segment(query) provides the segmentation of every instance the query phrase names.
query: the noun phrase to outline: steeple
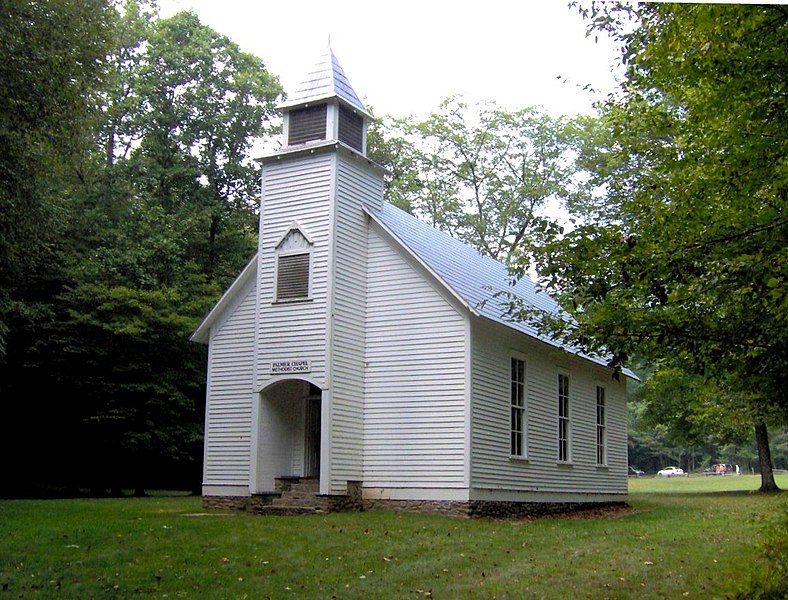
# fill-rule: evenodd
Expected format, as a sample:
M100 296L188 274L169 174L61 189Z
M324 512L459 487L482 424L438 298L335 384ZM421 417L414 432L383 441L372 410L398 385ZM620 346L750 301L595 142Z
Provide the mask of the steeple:
M329 46L325 52L299 85L288 96L287 101L279 105L284 117L284 143L288 148L328 141L341 142L365 156L366 150L366 130L371 117L354 90L332 50Z
M329 46L325 52L303 80L288 96L287 101L279 105L280 109L294 108L309 103L332 98L337 98L345 102L349 107L358 110L369 116L363 104L354 90L332 50Z

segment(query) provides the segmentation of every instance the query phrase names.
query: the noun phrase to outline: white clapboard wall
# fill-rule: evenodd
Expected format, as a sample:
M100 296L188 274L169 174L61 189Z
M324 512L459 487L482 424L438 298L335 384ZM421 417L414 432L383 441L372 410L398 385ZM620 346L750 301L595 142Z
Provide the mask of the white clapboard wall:
M209 349L205 435L205 454L203 484L205 488L219 495L244 495L248 493L249 477L252 402L251 394L253 379L255 303L254 280L250 280L224 312L223 318L212 327Z
M370 224L368 256L366 343L366 393L364 405L364 486L374 488L462 488L465 484L466 451L464 431L465 419L465 344L466 318L412 265L378 226Z
M625 494L627 485L626 388L624 381L613 381L609 371L497 324L475 320L472 329L472 416L471 486L473 490L493 491L507 490L525 492L591 494ZM510 458L510 361L513 350L525 361L526 387L527 460ZM558 375L560 371L570 377L570 464L558 464ZM606 388L607 465L598 467L596 459L596 385Z

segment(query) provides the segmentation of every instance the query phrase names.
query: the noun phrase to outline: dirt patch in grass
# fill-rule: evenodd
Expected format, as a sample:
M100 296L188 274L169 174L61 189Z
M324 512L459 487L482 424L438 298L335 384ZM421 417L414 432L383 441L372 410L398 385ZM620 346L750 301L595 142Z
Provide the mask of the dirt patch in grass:
M556 516L556 518L563 519L614 519L628 516L643 512L643 509L637 509L625 504L626 505L604 507L600 508L592 508Z
M643 512L643 509L637 509L629 505L625 504L624 505L597 507L585 509L559 514L533 515L503 519L494 519L497 521L519 523L542 521L549 519L558 520L581 520L604 519L614 519L628 516Z

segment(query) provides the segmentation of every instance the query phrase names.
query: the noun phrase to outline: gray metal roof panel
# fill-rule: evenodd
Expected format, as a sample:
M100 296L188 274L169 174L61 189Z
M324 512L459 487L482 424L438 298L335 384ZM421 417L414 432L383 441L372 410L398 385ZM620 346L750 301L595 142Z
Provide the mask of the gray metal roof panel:
M432 270L461 298L480 315L556 347L562 348L597 364L607 366L607 357L588 355L558 343L525 323L508 319L501 300L494 296L499 292L511 292L527 304L549 312L559 314L563 312L555 301L545 293L537 291L536 284L525 275L512 286L512 279L506 266L493 258L482 255L472 247L384 201L382 208L371 213L376 218ZM622 369L627 376L637 379L636 375L628 369Z
M288 95L287 101L280 106L284 107L296 105L311 101L335 96L366 113L366 109L351 85L344 71L332 51L328 49L302 82L296 86L292 93Z

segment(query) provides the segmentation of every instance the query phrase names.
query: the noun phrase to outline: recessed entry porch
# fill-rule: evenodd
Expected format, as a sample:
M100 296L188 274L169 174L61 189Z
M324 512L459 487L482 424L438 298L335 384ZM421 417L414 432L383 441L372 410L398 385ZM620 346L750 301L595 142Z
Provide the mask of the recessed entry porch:
M271 496L271 506L291 509L320 509L324 503L319 496L321 449L321 424L322 390L311 382L301 379L286 379L273 383L262 390L259 399L260 403L256 460L256 488L253 495Z

